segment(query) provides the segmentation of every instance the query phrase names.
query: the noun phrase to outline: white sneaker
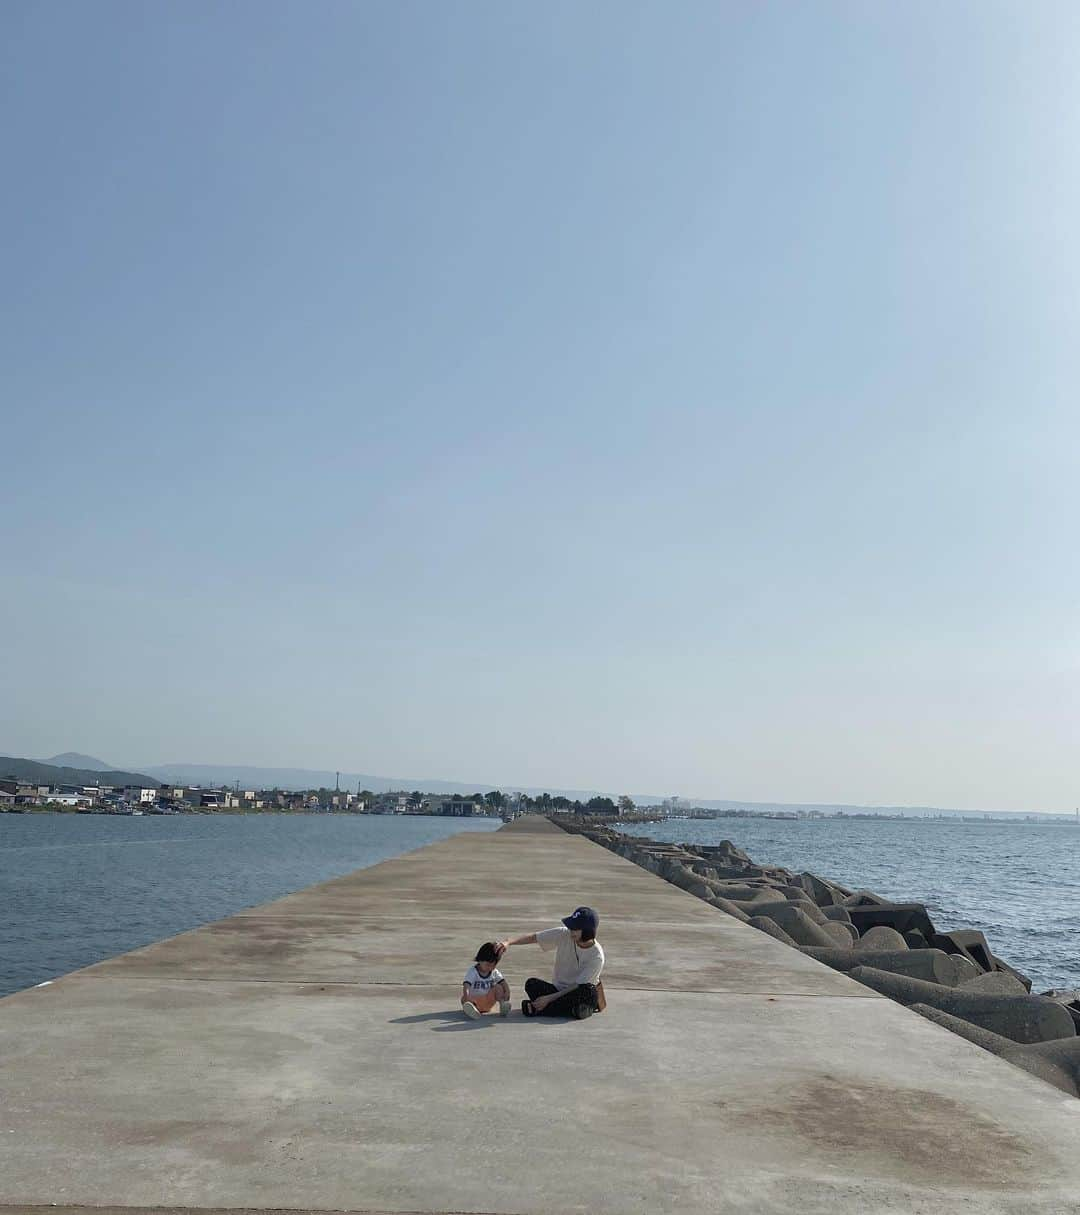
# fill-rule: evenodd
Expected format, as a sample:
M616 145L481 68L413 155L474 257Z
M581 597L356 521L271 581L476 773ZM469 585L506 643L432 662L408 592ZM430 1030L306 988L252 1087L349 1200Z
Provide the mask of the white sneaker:
M511 1009L511 1003L509 1000L499 1001L499 1014L501 1017L505 1017L509 1016Z
M461 1007L466 1018L474 1020L479 1019L482 1015L479 1009L472 1002L465 1002Z

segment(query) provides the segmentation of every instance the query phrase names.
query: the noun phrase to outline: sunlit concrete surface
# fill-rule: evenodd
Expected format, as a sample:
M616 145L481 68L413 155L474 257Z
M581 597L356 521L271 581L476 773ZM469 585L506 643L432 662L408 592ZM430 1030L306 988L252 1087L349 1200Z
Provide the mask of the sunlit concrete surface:
M0 1001L0 1210L80 1213L289 1211L550 1213L555 1212L1080 1212L1080 1103L578 836L567 836L542 820L523 820L497 833L467 833ZM601 911L609 1011L583 1023L512 1018L465 1022L456 1009L460 978L481 941L550 925L584 901ZM521 946L502 965L519 999L524 978L549 971L550 956Z

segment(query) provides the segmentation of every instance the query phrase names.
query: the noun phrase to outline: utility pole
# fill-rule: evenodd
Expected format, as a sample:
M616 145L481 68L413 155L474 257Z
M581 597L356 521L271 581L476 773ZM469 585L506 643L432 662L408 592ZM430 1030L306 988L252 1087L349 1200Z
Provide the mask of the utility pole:
M335 792L340 792L340 774L339 770L336 774L336 779Z

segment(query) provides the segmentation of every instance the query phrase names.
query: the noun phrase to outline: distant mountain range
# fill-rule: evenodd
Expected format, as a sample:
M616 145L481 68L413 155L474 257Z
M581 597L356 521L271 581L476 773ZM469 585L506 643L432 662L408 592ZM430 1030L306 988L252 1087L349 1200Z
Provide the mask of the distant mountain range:
M97 760L92 760L94 767L63 765L14 757L0 756L0 778L10 777L33 784L64 785L90 785L97 784L121 786L130 785L156 787L160 782L142 773L113 769ZM93 759L66 752L61 758Z
M110 765L94 757L75 752L66 752L45 759L39 762L54 766L93 771L101 771L116 770Z
M428 793L468 793L491 790L498 787L497 783L485 782L464 783L444 780L422 780L411 778L390 778L361 773L287 768L268 768L244 765L210 765L176 763L150 766L142 768L161 782L181 784L232 785L237 782L245 788L279 788L285 790L299 790L315 788L334 788L339 778L342 790L364 789L376 793L400 790L417 791ZM575 799L595 796L597 791L548 789L547 792ZM546 790L520 788L522 792L538 793ZM506 791L516 790L518 786L503 786Z
M467 783L443 780L420 780L412 778L390 778L361 773L245 765L215 765L180 763L157 765L140 765L137 772L118 770L103 760L70 750L41 761L0 757L0 774L43 783L92 783L95 778L105 783L202 785L207 786L230 786L237 783L246 788L294 790L335 787L338 779L343 790L363 789L376 793L403 790L431 793L469 793L494 789L498 784L490 782ZM587 799L598 794L596 790L546 789L521 787L519 791L534 794L544 792L573 799ZM123 782L119 777L131 777Z

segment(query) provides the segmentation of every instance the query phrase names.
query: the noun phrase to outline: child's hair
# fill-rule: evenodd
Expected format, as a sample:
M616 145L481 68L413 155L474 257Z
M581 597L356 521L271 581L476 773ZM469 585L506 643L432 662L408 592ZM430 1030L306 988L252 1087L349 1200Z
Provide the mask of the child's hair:
M496 963L500 957L495 942L484 942L477 952L474 960L477 962L488 963Z

